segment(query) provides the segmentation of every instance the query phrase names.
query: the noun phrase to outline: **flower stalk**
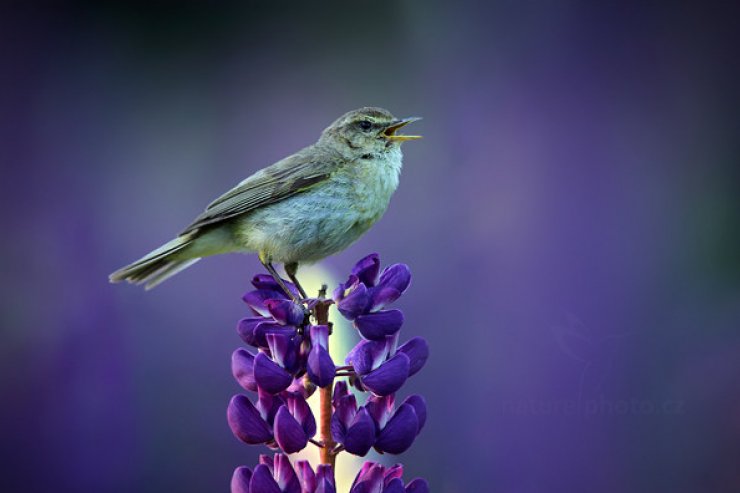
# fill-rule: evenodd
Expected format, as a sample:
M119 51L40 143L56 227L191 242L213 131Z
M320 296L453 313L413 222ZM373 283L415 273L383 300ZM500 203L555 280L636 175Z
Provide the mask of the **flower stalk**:
M333 378L330 384L319 389L319 405L320 409L319 428L320 438L322 446L320 450L320 463L330 465L333 471L335 467L336 455L335 447L336 445L332 437L331 428L333 381ZM319 301L314 308L314 315L318 325L325 325L331 327L329 320L329 308L332 303L325 299L326 291L326 285L323 285L319 293L318 299ZM328 344L326 350L329 350Z

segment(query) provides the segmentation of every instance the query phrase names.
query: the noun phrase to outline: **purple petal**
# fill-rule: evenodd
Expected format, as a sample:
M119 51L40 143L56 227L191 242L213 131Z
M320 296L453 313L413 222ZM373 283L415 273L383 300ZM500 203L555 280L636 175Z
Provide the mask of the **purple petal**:
M361 408L354 418L353 421L346 431L345 439L343 443L346 451L352 454L360 456L366 455L373 445L375 441L376 431L375 424L365 408Z
M287 326L283 326L271 319L263 319L266 321L259 323L254 327L253 336L254 343L251 345L261 348L267 348L268 346L266 336L267 334L276 333L286 334L290 336L294 335L296 333L295 328Z
M315 345L308 356L307 372L310 380L319 387L325 387L329 385L333 382L335 376L336 370L335 366L327 350L323 346Z
M405 493L404 485L402 480L398 478L394 478L384 484L383 493Z
M328 345L329 327L326 325L314 325L310 327L310 333L311 344L315 346L320 346L328 350Z
M250 483L250 493L282 493L278 485L273 477L269 467L264 464L260 464L255 467Z
M332 399L333 406L336 407L340 399L345 396L350 394L346 381L340 380L335 384Z
M371 287L375 285L378 279L378 275L380 268L380 261L378 253L371 253L357 262L352 270L352 274L356 276L360 282L369 287Z
M275 440L283 451L289 454L297 452L301 450L306 446L308 439L301 424L291 415L287 407L283 406L278 411L275 417L274 430Z
M254 355L245 349L239 347L232 355L232 364L231 362L232 374L240 385L247 390L257 391L257 384L254 378Z
M411 276L409 268L404 264L395 264L386 268L381 274L377 285L371 291L371 306L370 311L375 311L380 309L398 299L408 287L411 280Z
M346 431L352 422L357 411L357 405L355 396L351 394L348 394L337 400L334 405L334 412L332 415L331 427L332 435L338 443L343 443L346 435Z
M236 468L233 474L231 482L231 493L250 493L249 485L252 475L252 470L245 466L241 466Z
M404 320L403 313L399 310L386 310L360 315L355 318L353 324L365 339L374 340L383 340L386 336L394 334L401 328Z
M281 294L280 298L288 298L280 286L270 274L257 274L252 280L252 284L256 289L277 291ZM281 278L284 283L288 288L296 297L301 296L293 283L287 280Z
M379 368L388 356L388 346L386 341L361 341L347 354L346 363L353 365L355 372L359 375L365 375L375 369Z
M273 438L272 433L268 424L262 417L260 413L246 396L242 395L236 395L232 397L227 409L227 421L234 435L239 439L249 444L258 444L267 442Z
M271 474L274 475L274 459L272 456L264 454L260 454L259 456L258 463L266 465L269 469Z
M405 490L406 493L430 493L430 489L428 484L426 480L420 478L416 478L408 483Z
M322 464L317 466L316 478L317 482L315 493L336 493L334 479L333 471L331 466L324 464Z
M349 493L378 493L382 492L383 480L385 469L382 465L371 462L365 462L355 479Z
M309 462L305 460L296 461L296 471L303 492L315 492L317 485L317 480L316 475L312 469Z
M239 320L237 326L237 332L244 342L252 346L258 346L255 335L255 330L258 324L270 320L264 317L249 317Z
M273 395L258 387L258 400L255 406L267 423L273 423L275 415L280 407L286 403L283 398L277 395Z
M287 456L282 454L276 454L274 460L273 476L277 483L283 493L301 493L301 486L299 481Z
M304 398L299 393L291 396L286 396L286 403L290 412L301 425L307 437L313 437L316 432L316 422L310 407Z
M285 333L279 333L274 332L266 334L266 338L272 359L276 363L286 369L290 360L295 359L294 353L296 348L293 342L293 337Z
M376 395L381 396L389 395L399 390L408 377L410 360L406 354L402 353L398 353L375 370L361 377L362 382L364 386Z
M294 394L299 394L305 399L309 398L315 392L316 386L309 380L305 379L301 376L302 377L296 377L291 384L285 391Z
M426 403L423 397L419 395L411 395L404 400L403 404L407 404L411 405L414 409L418 418L419 426L417 434L421 431L426 421L427 416Z
M375 445L377 450L393 454L400 454L409 448L417 435L419 427L419 422L414 408L408 404L402 404L396 411L394 415L379 435Z
M272 317L279 323L283 325L297 326L303 323L305 316L304 311L302 306L297 304L290 300L282 299L271 299L265 300L264 304Z
M398 351L406 354L410 360L409 376L416 374L425 364L429 356L429 349L427 341L421 337L414 337L398 348Z
M346 296L337 303L337 307L341 314L347 319L352 320L357 316L368 311L371 299L367 287L363 284L357 283Z
M256 315L260 315L264 317L269 317L271 316L265 302L271 299L276 299L287 298L281 291L271 290L265 290L259 289L248 292L243 295L242 299Z
M366 408L375 422L378 429L381 429L385 427L389 419L393 413L395 399L393 395L383 397L371 396L368 400L364 407Z
M278 394L287 388L293 382L293 377L284 369L276 363L271 360L265 353L260 353L255 357L254 364L254 377L258 387L271 394Z
M384 476L384 480L386 483L393 479L393 478L397 478L402 479L403 473L403 464L396 464L388 468Z

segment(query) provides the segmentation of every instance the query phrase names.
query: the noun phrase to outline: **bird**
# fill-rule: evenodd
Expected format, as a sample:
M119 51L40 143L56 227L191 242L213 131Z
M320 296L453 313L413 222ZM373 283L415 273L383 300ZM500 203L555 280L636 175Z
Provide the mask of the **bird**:
M400 144L422 136L399 134L399 129L421 118L396 118L390 111L376 107L364 107L345 113L323 130L317 142L253 174L213 201L178 236L130 264L110 274L110 282L127 281L150 289L192 265L203 257L227 253L257 253L260 262L290 297L296 299L275 270L274 263L282 263L286 273L304 299L306 295L296 276L299 264L313 263L347 248L382 217L399 183L403 157Z

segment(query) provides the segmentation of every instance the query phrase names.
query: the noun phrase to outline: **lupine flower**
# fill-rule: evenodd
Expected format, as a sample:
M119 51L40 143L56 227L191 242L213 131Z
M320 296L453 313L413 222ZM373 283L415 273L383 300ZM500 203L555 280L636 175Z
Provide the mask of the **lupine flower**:
M428 484L425 480L418 478L414 479L404 486L402 479L403 471L403 466L400 464L387 468L380 464L369 462L365 462L355 479L349 493L429 493L429 488Z
M233 397L227 409L227 417L230 428L236 437L248 444L259 444L263 443L271 447L279 446L285 453L293 453L303 449L316 432L316 423L313 415L302 394L285 392L278 396L274 396L260 390L256 406L245 395L237 395Z
M335 441L343 445L346 451L354 455L363 456L372 448L376 439L376 425L365 407L358 408L355 396L348 391L346 383L338 382L334 388L333 403L334 412L331 421L331 432Z
M352 365L357 377L353 382L360 390L370 390L374 395L383 396L394 393L403 385L407 378L415 374L424 366L429 354L428 345L425 339L418 337L413 338L397 349L395 349L397 342L398 334L387 336L384 341L362 341L353 348L347 356L346 363Z
M234 471L231 483L231 493L335 493L335 488L331 466L319 465L315 474L308 461L297 461L295 470L286 456L282 454L275 454L274 459L264 455L260 455L259 464L253 471L249 467L241 466Z
M387 336L396 334L401 327L404 320L402 312L398 310L382 310L385 306L396 300L408 288L411 278L409 268L404 264L395 264L388 267L378 276L380 262L378 254L374 253L367 256L356 263L348 280L337 288L334 293L334 299L337 303L338 310L348 319L353 321L355 327L366 340L382 340Z
M329 330L328 326L322 325L310 326L311 351L308 356L307 365L307 372L310 380L316 385L323 388L333 382L335 375L336 369L328 351L328 340Z
M420 395L412 395L406 398L399 408L394 409L394 396L381 397L371 396L363 407L358 407L355 396L349 392L345 383L341 382L336 385L333 400L334 412L331 423L331 429L334 440L344 445L345 450L355 455L364 456L373 446L380 453L400 454L409 448L425 424L426 418L426 403Z

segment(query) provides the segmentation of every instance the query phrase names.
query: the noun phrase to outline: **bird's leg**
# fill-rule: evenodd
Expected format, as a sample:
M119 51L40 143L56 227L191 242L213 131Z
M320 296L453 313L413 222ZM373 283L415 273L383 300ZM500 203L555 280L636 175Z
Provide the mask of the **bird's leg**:
M270 274L273 278L292 301L298 304L301 304L301 300L298 299L295 295L285 284L283 280L279 275L272 264L271 260L261 254L259 256L260 261Z
M296 276L297 271L298 267L298 262L292 262L284 264L285 271L290 279L294 284L298 290L304 300L307 298L307 294L299 282Z

